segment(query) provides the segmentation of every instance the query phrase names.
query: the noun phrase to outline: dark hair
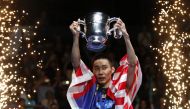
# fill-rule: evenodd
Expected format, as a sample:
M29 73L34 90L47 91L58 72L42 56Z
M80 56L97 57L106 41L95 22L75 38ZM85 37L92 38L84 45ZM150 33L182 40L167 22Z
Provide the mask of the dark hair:
M92 59L91 64L92 66L94 62L95 61L99 59L107 59L112 67L113 65L114 67L114 58L112 54L108 53L100 53L96 54Z

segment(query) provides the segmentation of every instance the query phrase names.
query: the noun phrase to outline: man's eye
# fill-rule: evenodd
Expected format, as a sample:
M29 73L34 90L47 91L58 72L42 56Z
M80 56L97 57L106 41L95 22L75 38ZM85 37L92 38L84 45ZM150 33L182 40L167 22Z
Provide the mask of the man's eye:
M108 68L106 66L101 68L104 69L104 70Z
M99 69L96 67L93 69L96 71Z

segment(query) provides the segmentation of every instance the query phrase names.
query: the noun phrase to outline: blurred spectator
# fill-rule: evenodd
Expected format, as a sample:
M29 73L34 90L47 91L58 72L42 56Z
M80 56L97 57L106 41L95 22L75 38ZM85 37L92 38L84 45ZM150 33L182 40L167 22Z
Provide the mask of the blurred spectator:
M146 109L146 105L147 105L145 100L141 100L137 105L136 103L135 109Z
M41 103L41 102L45 97L46 92L50 90L53 92L54 92L54 88L51 86L50 79L45 75L43 75L36 83L36 85L34 87L35 90L37 90L37 102L40 103Z
M34 109L35 105L36 107L36 102L33 97L30 96L30 93L27 97L26 93L22 93L20 96L21 99L23 99L22 102L24 99L24 109Z
M69 64L68 65L65 71L64 70L64 75L60 75L64 77L60 79L62 80L57 80L55 87L55 94L56 98L58 101L58 102L60 109L70 109L70 106L66 97L66 93L68 88L71 81L71 77L73 70L72 64L71 63Z
M71 108L66 97L67 90L69 86L69 84L64 84L60 83L60 85L56 87L56 91L55 89L56 93L55 94L57 101L58 99L59 108L62 109L71 109Z
M55 100L54 92L51 90L47 90L45 93L45 98L41 100L41 104L46 108L44 109L58 109L59 105L58 107L58 103L56 99Z
M61 63L63 66L63 71L65 71L71 62L70 58L71 60L71 53L70 55L71 51L71 45L67 44L65 44L64 47L64 52L61 58Z
M166 103L164 103L164 101L165 99L162 97L161 96L156 104L155 102L155 109L167 109L166 105L165 107Z
M141 47L148 48L150 47L152 39L153 39L151 33L148 31L146 26L144 26L142 30L138 35L138 38L137 38L139 46Z
M24 98L20 98L18 102L18 108L21 109L25 109L25 99Z

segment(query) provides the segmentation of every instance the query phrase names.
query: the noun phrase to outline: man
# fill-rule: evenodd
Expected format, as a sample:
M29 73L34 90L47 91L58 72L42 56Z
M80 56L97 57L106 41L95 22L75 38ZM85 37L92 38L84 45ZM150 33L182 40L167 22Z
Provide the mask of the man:
M73 43L71 57L71 61L75 70L75 72L72 77L72 81L68 90L67 94L67 98L70 104L73 109L128 109L132 109L132 103L139 88L142 80L142 75L140 67L138 60L136 56L128 34L125 25L121 19L120 19L113 25L122 32L126 47L126 51L127 51L126 55L122 58L120 62L120 66L117 68L116 73L112 62L107 55L99 55L94 57L92 64L92 72L88 68L81 59L79 45L79 34L78 30L80 29L79 23L75 21L70 25L70 29L73 35ZM113 73L113 78L112 76Z

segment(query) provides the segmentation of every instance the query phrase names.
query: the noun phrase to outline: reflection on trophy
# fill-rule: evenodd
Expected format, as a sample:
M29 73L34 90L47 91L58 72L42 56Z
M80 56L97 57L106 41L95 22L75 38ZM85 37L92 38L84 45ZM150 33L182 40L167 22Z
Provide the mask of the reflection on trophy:
M119 19L115 17L111 18L110 19L108 15L101 12L92 12L87 15L84 20L77 19L79 24L84 26L84 29L78 30L82 35L82 37L86 39L87 43L87 49L94 52L99 52L103 51L106 47L106 45L105 44L108 38L109 35L110 37L113 33L113 37L117 39L121 38L122 37L122 33L116 28L114 28L114 27L110 29L110 24L115 21L115 22ZM82 30L84 31L81 31Z

